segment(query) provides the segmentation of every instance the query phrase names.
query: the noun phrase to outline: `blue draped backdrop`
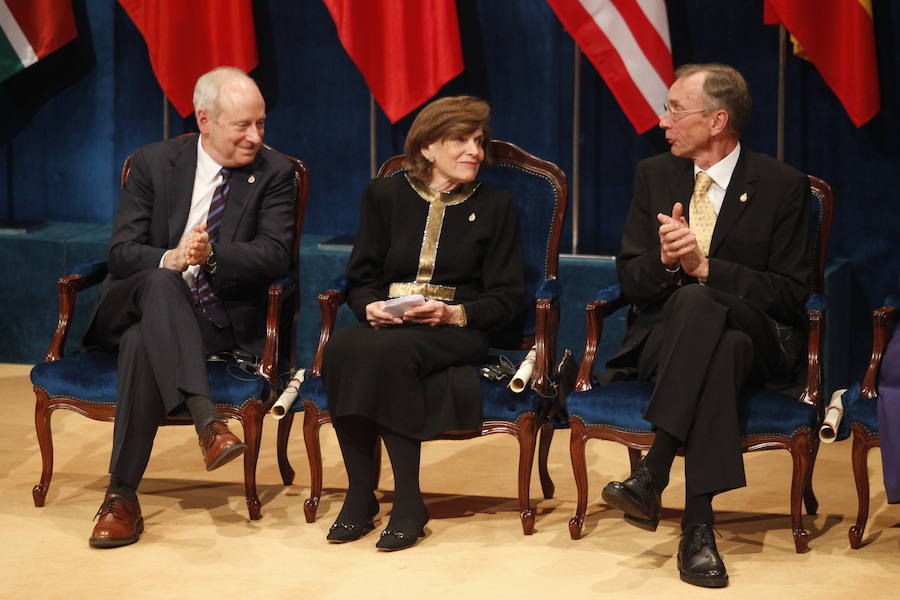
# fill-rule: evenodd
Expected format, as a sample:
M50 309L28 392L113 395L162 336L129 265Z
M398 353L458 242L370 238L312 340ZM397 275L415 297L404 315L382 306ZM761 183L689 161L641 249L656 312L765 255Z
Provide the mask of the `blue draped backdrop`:
M118 3L75 0L79 39L0 85L0 219L109 224L116 208L119 165L134 147L162 137L162 94L152 74L143 39ZM831 182L839 203L830 256L846 258L852 266L854 292L850 311L853 372L860 374L869 343L868 311L891 290L900 269L897 189L900 128L898 94L900 7L889 0L873 0L882 100L881 114L857 130L811 64L790 56L788 62L785 161ZM268 102L266 142L305 161L312 171L312 191L304 232L316 235L354 234L360 193L369 176L369 96L362 77L341 47L327 11L320 0L258 0L254 2L260 60L255 76ZM458 0L466 68L441 94L472 93L489 99L494 107L493 134L559 164L569 174L572 166L573 44L544 0ZM778 51L778 29L762 25L762 1L668 0L674 63L717 61L734 65L746 75L754 92L754 114L743 140L757 151L775 154ZM639 159L667 149L659 129L637 136L592 66L583 59L579 249L581 253L612 254L616 250L631 193L633 166ZM378 111L378 162L400 151L410 117L393 125ZM193 129L193 119L182 119L170 108L172 135ZM568 249L572 223L567 222L564 249Z

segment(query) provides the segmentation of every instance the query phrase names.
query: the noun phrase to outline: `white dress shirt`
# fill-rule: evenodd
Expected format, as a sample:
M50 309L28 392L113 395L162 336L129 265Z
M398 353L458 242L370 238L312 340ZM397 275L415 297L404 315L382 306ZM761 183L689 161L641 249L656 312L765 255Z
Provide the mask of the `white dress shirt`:
M719 214L727 188L729 184L738 160L741 147L739 141L735 147L728 155L705 171L694 164L694 174L696 179L697 173L704 171L711 177L712 183L707 193L707 197L712 204L716 215Z

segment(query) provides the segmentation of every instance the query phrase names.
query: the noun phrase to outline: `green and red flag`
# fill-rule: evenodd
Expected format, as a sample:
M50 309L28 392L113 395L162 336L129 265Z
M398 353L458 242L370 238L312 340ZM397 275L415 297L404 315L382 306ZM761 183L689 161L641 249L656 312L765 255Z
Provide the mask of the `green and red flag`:
M77 36L77 32L71 0L0 0L0 29L2 33L0 40L0 82L33 64L73 40Z

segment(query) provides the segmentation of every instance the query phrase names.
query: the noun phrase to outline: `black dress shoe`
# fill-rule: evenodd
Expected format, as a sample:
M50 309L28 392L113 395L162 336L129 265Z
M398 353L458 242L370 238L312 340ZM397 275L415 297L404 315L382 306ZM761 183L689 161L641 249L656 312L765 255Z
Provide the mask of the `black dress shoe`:
M724 564L717 550L712 527L706 524L694 524L687 527L682 533L678 551L677 562L681 580L694 585L713 588L720 588L728 585L728 577Z
M370 505L368 518L359 522L348 519L338 519L330 528L326 538L329 542L336 543L345 543L355 541L370 531L374 529L373 517L379 512L379 506L377 500L373 497Z
M652 531L656 530L660 519L661 507L661 491L653 481L653 477L642 460L637 469L632 475L622 482L613 481L607 484L603 490L602 495L604 502L624 512L626 520L642 528Z
M424 526L430 519L426 508L422 506L420 514L414 517L401 516L393 515L386 529L382 531L380 539L376 544L377 550L390 552L404 549L414 546L420 538L425 536Z

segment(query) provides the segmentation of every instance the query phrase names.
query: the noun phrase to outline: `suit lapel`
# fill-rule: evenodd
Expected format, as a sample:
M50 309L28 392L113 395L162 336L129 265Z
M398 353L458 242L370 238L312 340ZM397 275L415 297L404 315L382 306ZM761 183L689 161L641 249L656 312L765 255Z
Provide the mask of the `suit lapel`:
M749 150L744 146L741 151L717 218L710 246L710 256L714 255L747 206L752 202L757 178L756 173L748 166L748 158Z
M260 184L262 165L262 159L258 153L253 162L249 165L234 170L231 179L231 185L223 216L219 238L219 242L233 242L243 214L251 198L256 194Z
M169 208L168 221L169 247L174 249L178 244L183 234L190 210L197 159L197 136L189 136L171 158L171 164L166 174L168 204Z
M673 167L674 175L670 184L670 196L669 211L668 213L671 217L672 208L676 202L681 202L683 206L683 216L689 223L689 211L690 199L693 192L693 164L690 160L684 159L679 159Z

